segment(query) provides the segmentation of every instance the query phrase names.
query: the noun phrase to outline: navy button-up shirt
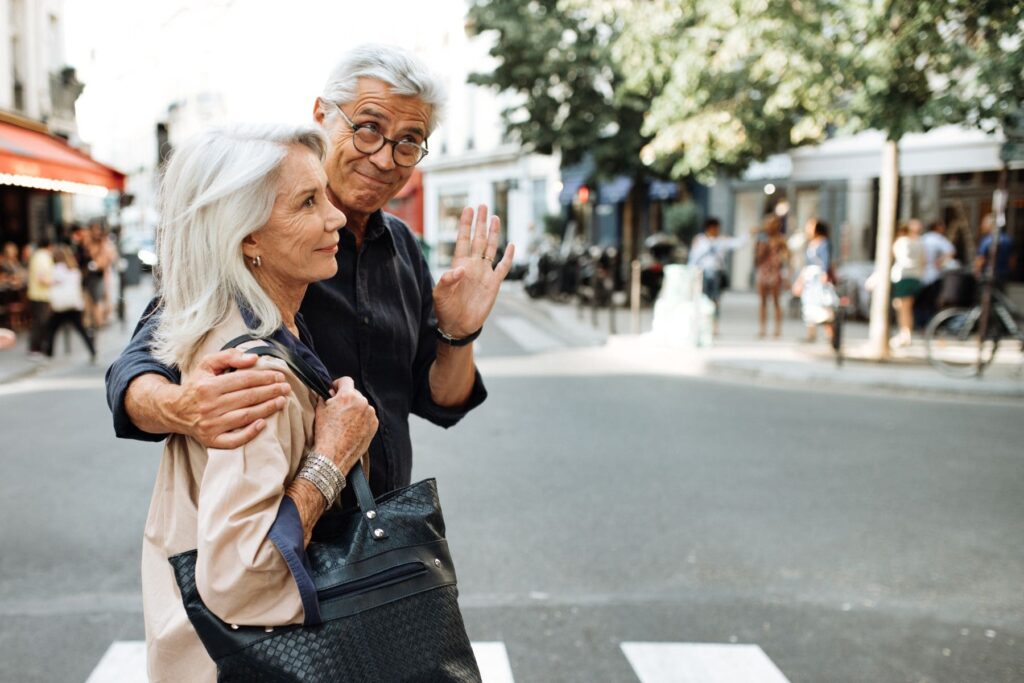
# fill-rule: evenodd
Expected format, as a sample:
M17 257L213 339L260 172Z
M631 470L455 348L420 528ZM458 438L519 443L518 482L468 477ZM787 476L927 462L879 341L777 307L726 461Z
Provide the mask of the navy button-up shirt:
M379 428L370 448L370 484L376 495L411 483L412 451L408 419L411 412L442 427L452 426L487 397L478 371L469 400L460 408L439 407L430 395L429 370L436 356L435 317L432 298L433 280L415 237L402 221L378 210L368 221L362 247L357 250L354 236L347 228L340 231L337 275L309 286L301 308L315 350L332 377L350 376L377 411ZM124 408L124 397L131 380L144 373L158 373L177 383L181 378L176 368L167 368L153 358L149 349L157 317L144 315L128 347L106 372L107 399L113 413L117 436L157 442L167 436L144 433L132 424Z

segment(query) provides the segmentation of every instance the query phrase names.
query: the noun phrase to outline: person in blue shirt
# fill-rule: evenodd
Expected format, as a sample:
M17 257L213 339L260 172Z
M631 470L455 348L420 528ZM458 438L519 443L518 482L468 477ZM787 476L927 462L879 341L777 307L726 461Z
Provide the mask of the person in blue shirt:
M1013 252L1013 239L1004 231L1000 230L992 275L994 284L1001 289L1005 286L1010 274L1014 270L1016 258ZM980 239L977 249L974 264L974 271L976 275L983 276L989 274L992 249L996 231L994 214L988 213L982 220L980 227Z

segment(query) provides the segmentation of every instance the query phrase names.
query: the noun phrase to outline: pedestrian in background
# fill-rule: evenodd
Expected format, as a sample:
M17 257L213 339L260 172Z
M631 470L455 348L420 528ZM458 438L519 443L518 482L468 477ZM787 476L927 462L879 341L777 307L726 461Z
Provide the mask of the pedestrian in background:
M19 258L17 245L11 241L4 244L2 253L0 253L0 282L11 289L17 289L25 286L27 279L27 270L21 262Z
M50 313L50 288L54 265L49 237L44 237L39 239L30 259L28 267L28 288L27 295L31 318L29 349L30 355L35 358L41 358L45 349L47 324Z
M762 231L757 242L755 255L756 283L760 298L759 319L759 338L766 337L768 302L770 298L774 306L775 318L774 337L779 338L781 334L783 316L780 301L780 294L786 279L786 271L789 258L789 251L786 240L781 231L781 219L774 213L767 213L762 222Z
M997 250L993 272L993 284L1002 291L1010 275L1015 266L1016 257L1013 253L1013 240L1005 231L1000 231ZM988 274L995 231L995 214L989 213L983 217L980 227L980 239L976 253L973 271L978 276L984 276Z
M912 219L899 226L892 249L893 261L890 274L892 284L891 293L894 308L896 309L899 328L898 334L892 338L891 343L894 347L910 346L914 324L913 313L914 299L921 288L921 280L925 267L925 250L920 238L922 225L918 219Z
M82 285L82 275L71 247L62 244L54 247L54 265L50 290L50 305L51 313L47 327L47 341L45 348L48 356L52 358L57 333L64 325L69 324L77 331L90 353L90 362L96 363L96 350L93 339L83 324L83 311L85 306Z
M93 223L90 227L85 242L85 249L88 259L83 265L83 285L86 295L86 317L89 327L95 330L105 325L109 314L109 299L107 295L109 270L115 259L116 251L106 232L99 223Z
M816 341L818 325L828 324L833 320L836 295L831 283L831 261L829 237L829 226L823 221L817 218L810 218L805 225L804 232L806 241L804 251L804 264L793 286L793 294L801 299L801 312L807 329L804 341L810 343ZM831 325L826 325L826 334L831 340L832 332Z
M688 263L701 269L703 281L703 292L714 305L714 334L718 336L720 321L720 301L722 290L728 286L728 276L725 265L725 255L730 251L744 246L749 240L748 234L737 237L724 237L720 235L721 222L716 217L710 217L705 221L703 231L694 238L689 252Z
M955 248L951 241L946 237L946 225L942 220L931 221L921 239L924 252L924 268L921 280L922 288L917 298L915 317L919 316L918 322L923 323L931 318L937 311L937 303L942 287L940 278L943 271L950 268L956 267Z

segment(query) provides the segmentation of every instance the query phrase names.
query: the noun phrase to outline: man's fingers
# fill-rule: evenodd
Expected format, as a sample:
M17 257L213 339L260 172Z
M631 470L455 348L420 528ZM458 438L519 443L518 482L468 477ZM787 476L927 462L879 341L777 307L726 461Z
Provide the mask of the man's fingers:
M491 260L492 265L497 252L500 235L500 220L498 216L493 216L490 222L490 226L487 238L487 241L483 256Z
M249 369L220 375L214 378L209 378L205 381L216 383L216 388L221 395L269 385L287 383L286 377L282 372L274 370Z
M513 243L509 243L501 260L494 269L500 280L504 280L512 268L515 251L515 247Z
M217 405L222 415L246 407L258 405L276 399L280 399L279 403L282 408L287 396L292 388L286 383L276 383L237 391L222 395Z
M220 433L216 438L230 432L240 430L259 420L268 418L283 408L286 403L284 399L278 397L253 406L249 406L225 413L214 423L216 431Z
M266 423L264 420L258 420L241 429L222 434L215 438L209 446L213 448L225 450L230 450L241 447L256 437L257 434L265 427Z
M486 205L481 204L477 208L475 225L472 239L472 243L469 254L472 257L479 257L484 254L487 246L488 233L487 230L487 220L488 210Z
M211 374L220 374L229 369L238 369L251 368L257 361L259 357L254 354L247 354L237 349L227 349L204 357L200 363L199 368L207 371Z
M460 217L455 245L453 253L453 259L467 256L470 254L471 238L471 229L473 216L473 212L472 208L468 206L464 208Z

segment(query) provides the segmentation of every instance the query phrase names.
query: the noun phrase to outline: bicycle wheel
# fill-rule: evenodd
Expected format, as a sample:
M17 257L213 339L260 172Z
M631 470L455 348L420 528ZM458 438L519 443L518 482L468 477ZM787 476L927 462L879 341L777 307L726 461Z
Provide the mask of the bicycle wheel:
M925 335L928 360L933 367L947 375L955 377L970 377L975 376L993 361L999 340L997 321L990 320L988 337L979 347L980 325L980 307L947 309L936 314L929 323Z

